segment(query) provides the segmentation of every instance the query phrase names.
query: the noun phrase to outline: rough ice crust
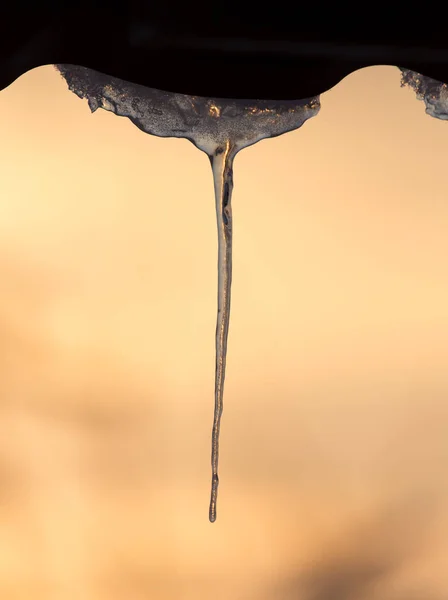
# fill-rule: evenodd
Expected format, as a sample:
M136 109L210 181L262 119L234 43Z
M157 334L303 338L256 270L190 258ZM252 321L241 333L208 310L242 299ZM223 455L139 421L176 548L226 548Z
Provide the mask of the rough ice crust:
M426 107L426 113L435 118L442 120L448 120L448 85L410 70L402 68L400 68L401 74L401 87L408 86L415 92L417 99L423 101Z
M296 101L267 101L212 99L165 92L126 82L83 67L59 64L55 66L67 83L70 90L79 97L87 100L92 113L100 108L128 118L144 132L161 137L172 137L187 138L210 157L218 147L222 147L230 139L237 150L251 145L265 138L274 137L301 127L305 121L317 114L320 108L319 97Z

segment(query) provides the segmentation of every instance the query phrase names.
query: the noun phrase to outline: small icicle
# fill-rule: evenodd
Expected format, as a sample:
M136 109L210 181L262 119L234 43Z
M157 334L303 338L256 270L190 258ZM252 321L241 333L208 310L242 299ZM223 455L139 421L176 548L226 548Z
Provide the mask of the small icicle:
M218 474L220 425L223 408L223 396L225 377L227 346L230 312L232 269L232 216L231 199L233 184L233 162L236 152L235 148L229 140L224 146L219 146L210 158L213 172L218 235L218 303L216 335L215 399L212 435L212 452L211 456L212 474L211 494L209 512L209 522L215 522L217 515L217 498L219 482Z

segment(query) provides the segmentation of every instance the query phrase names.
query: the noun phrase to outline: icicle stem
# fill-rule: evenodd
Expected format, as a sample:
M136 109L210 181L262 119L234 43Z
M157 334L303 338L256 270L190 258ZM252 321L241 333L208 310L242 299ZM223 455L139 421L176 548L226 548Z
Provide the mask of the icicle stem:
M218 473L220 424L223 408L223 396L226 362L227 345L230 311L232 268L232 218L231 199L233 184L233 160L236 153L235 147L228 141L226 145L218 147L210 159L213 171L218 234L218 307L216 333L215 401L212 435L212 453L211 457L212 475L211 495L209 513L209 522L215 522L217 515L216 508L219 482Z

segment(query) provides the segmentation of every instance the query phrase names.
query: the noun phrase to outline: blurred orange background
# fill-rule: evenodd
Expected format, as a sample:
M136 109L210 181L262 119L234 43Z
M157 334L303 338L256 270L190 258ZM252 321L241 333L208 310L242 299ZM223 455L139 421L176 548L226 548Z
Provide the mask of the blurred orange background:
M51 65L30 71L0 94L0 596L6 600L392 600L444 600L448 593L448 268L447 123L430 118L410 90L400 87L400 71L389 66L358 70L322 96L321 113L298 130L241 151L235 162L233 292L220 457L220 486L217 523L208 523L217 277L217 244L212 179L208 158L187 141L148 137L126 120L100 110L91 116L87 104L74 96Z

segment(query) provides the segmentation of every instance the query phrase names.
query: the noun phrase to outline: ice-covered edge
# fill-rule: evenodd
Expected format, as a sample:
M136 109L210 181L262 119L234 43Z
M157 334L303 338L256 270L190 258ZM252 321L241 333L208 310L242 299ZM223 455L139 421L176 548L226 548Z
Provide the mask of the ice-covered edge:
M435 118L442 120L448 120L448 85L410 70L404 68L400 68L401 74L401 87L408 86L415 92L417 99L424 102L427 114Z
M92 113L100 108L110 111L119 116L127 117L144 132L161 137L178 137L188 139L200 149L211 156L217 147L231 139L238 150L251 145L265 138L274 137L301 127L305 121L317 115L320 109L320 97L295 101L237 100L215 99L165 92L131 83L79 66L59 64L55 66L65 80L70 90L79 97L87 100Z

